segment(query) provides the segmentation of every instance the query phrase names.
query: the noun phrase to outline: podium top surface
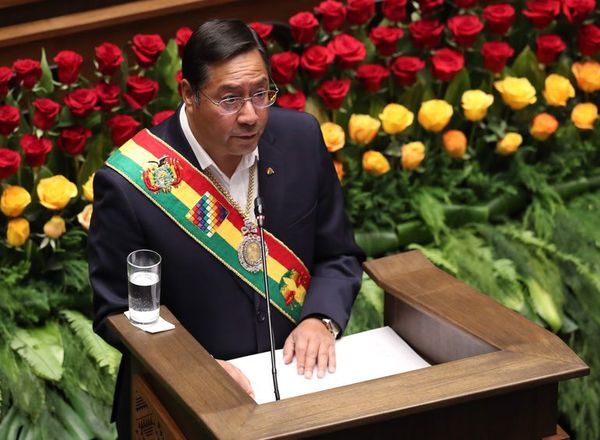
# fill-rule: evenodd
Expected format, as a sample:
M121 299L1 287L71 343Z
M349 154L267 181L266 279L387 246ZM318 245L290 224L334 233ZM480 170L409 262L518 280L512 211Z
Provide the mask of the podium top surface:
M214 360L165 307L161 307L161 316L177 325L174 331L150 335L130 325L123 313L111 316L108 321L136 358L160 384L186 406L194 418L217 438L274 438L286 435L312 435L330 432L343 421L346 427L435 409L518 390L549 384L587 374L590 370L558 337L499 304L435 267L419 252L415 251L371 261L365 264L366 271L387 292L386 319L406 318L397 323L387 323L417 350L431 354L441 362L431 367L266 404L257 405ZM448 352L448 346L458 347L459 354ZM433 334L428 337L429 325Z

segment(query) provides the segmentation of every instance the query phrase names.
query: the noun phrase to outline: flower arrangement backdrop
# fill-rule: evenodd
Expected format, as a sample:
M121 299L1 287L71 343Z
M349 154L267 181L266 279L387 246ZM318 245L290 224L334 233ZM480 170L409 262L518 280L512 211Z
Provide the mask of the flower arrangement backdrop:
M600 227L597 219L600 208L600 130L598 120L600 81L600 16L595 0L476 1L326 0L313 10L296 13L285 28L268 23L251 23L270 49L273 78L281 90L277 105L309 112L317 116L345 193L348 213L355 227L358 242L371 257L408 249L420 249L438 266L558 334L593 368L590 376L560 385L561 423L579 439L600 438ZM179 102L180 53L192 30L184 26L167 43L158 35L134 35L126 48L106 42L84 55L67 50L0 67L0 230L0 438L18 438L41 433L56 433L57 438L115 438L108 419L118 354L90 331L91 296L85 259L86 233L92 213L92 175L110 153L142 127L152 126L172 114ZM365 277L347 333L382 324L382 292ZM94 63L94 75L86 78L79 72L83 63Z

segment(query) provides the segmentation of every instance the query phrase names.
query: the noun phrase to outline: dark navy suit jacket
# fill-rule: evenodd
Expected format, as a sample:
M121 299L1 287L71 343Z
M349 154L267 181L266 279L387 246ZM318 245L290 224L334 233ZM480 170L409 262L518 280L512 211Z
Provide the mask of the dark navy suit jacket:
M103 166L96 174L94 181L94 209L89 235L89 256L90 278L94 294L94 329L110 343L125 351L107 327L105 319L108 315L125 311L128 307L127 294L126 257L134 249L149 248L162 255L161 302L171 310L181 323L215 358L227 359L269 350L265 300L194 241L144 195L113 170ZM324 145L318 123L309 114L271 107L268 124L259 142L259 191L263 201L266 215L265 228L287 245L306 265L313 277L303 305L302 318L315 314L328 316L344 329L361 280L361 262L364 256L354 241L352 230L345 214L342 193L330 156ZM200 167L183 133L177 114L150 130L177 150L193 164ZM128 361L126 352L119 374L115 402L118 419L129 416L129 380ZM295 325L276 310L272 315L276 346L280 348ZM265 171L270 167L275 171L270 176Z

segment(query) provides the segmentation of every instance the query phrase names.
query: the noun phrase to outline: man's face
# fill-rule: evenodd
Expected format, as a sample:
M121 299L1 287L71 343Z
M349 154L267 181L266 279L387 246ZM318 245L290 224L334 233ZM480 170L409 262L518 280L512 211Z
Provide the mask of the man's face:
M219 107L210 102L206 95L216 102L224 98L239 97L245 98L269 88L269 79L266 68L258 50L252 50L220 63L210 66L208 80L201 90L204 94L199 94L199 102L194 96L188 82L184 80L183 89L183 96L190 126L195 137L221 169L229 163L233 164L234 170L242 155L249 153L255 148L268 120L268 109L256 109L250 101L246 101L238 113L227 115L222 114Z

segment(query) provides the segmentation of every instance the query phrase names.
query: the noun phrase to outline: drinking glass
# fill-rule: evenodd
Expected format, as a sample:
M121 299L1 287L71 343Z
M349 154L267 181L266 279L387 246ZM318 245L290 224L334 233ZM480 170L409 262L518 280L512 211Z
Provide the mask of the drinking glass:
M161 257L157 252L147 249L140 249L130 253L127 258L128 292L128 297L130 320L135 323L142 324L150 324L155 322L159 319L160 295Z

